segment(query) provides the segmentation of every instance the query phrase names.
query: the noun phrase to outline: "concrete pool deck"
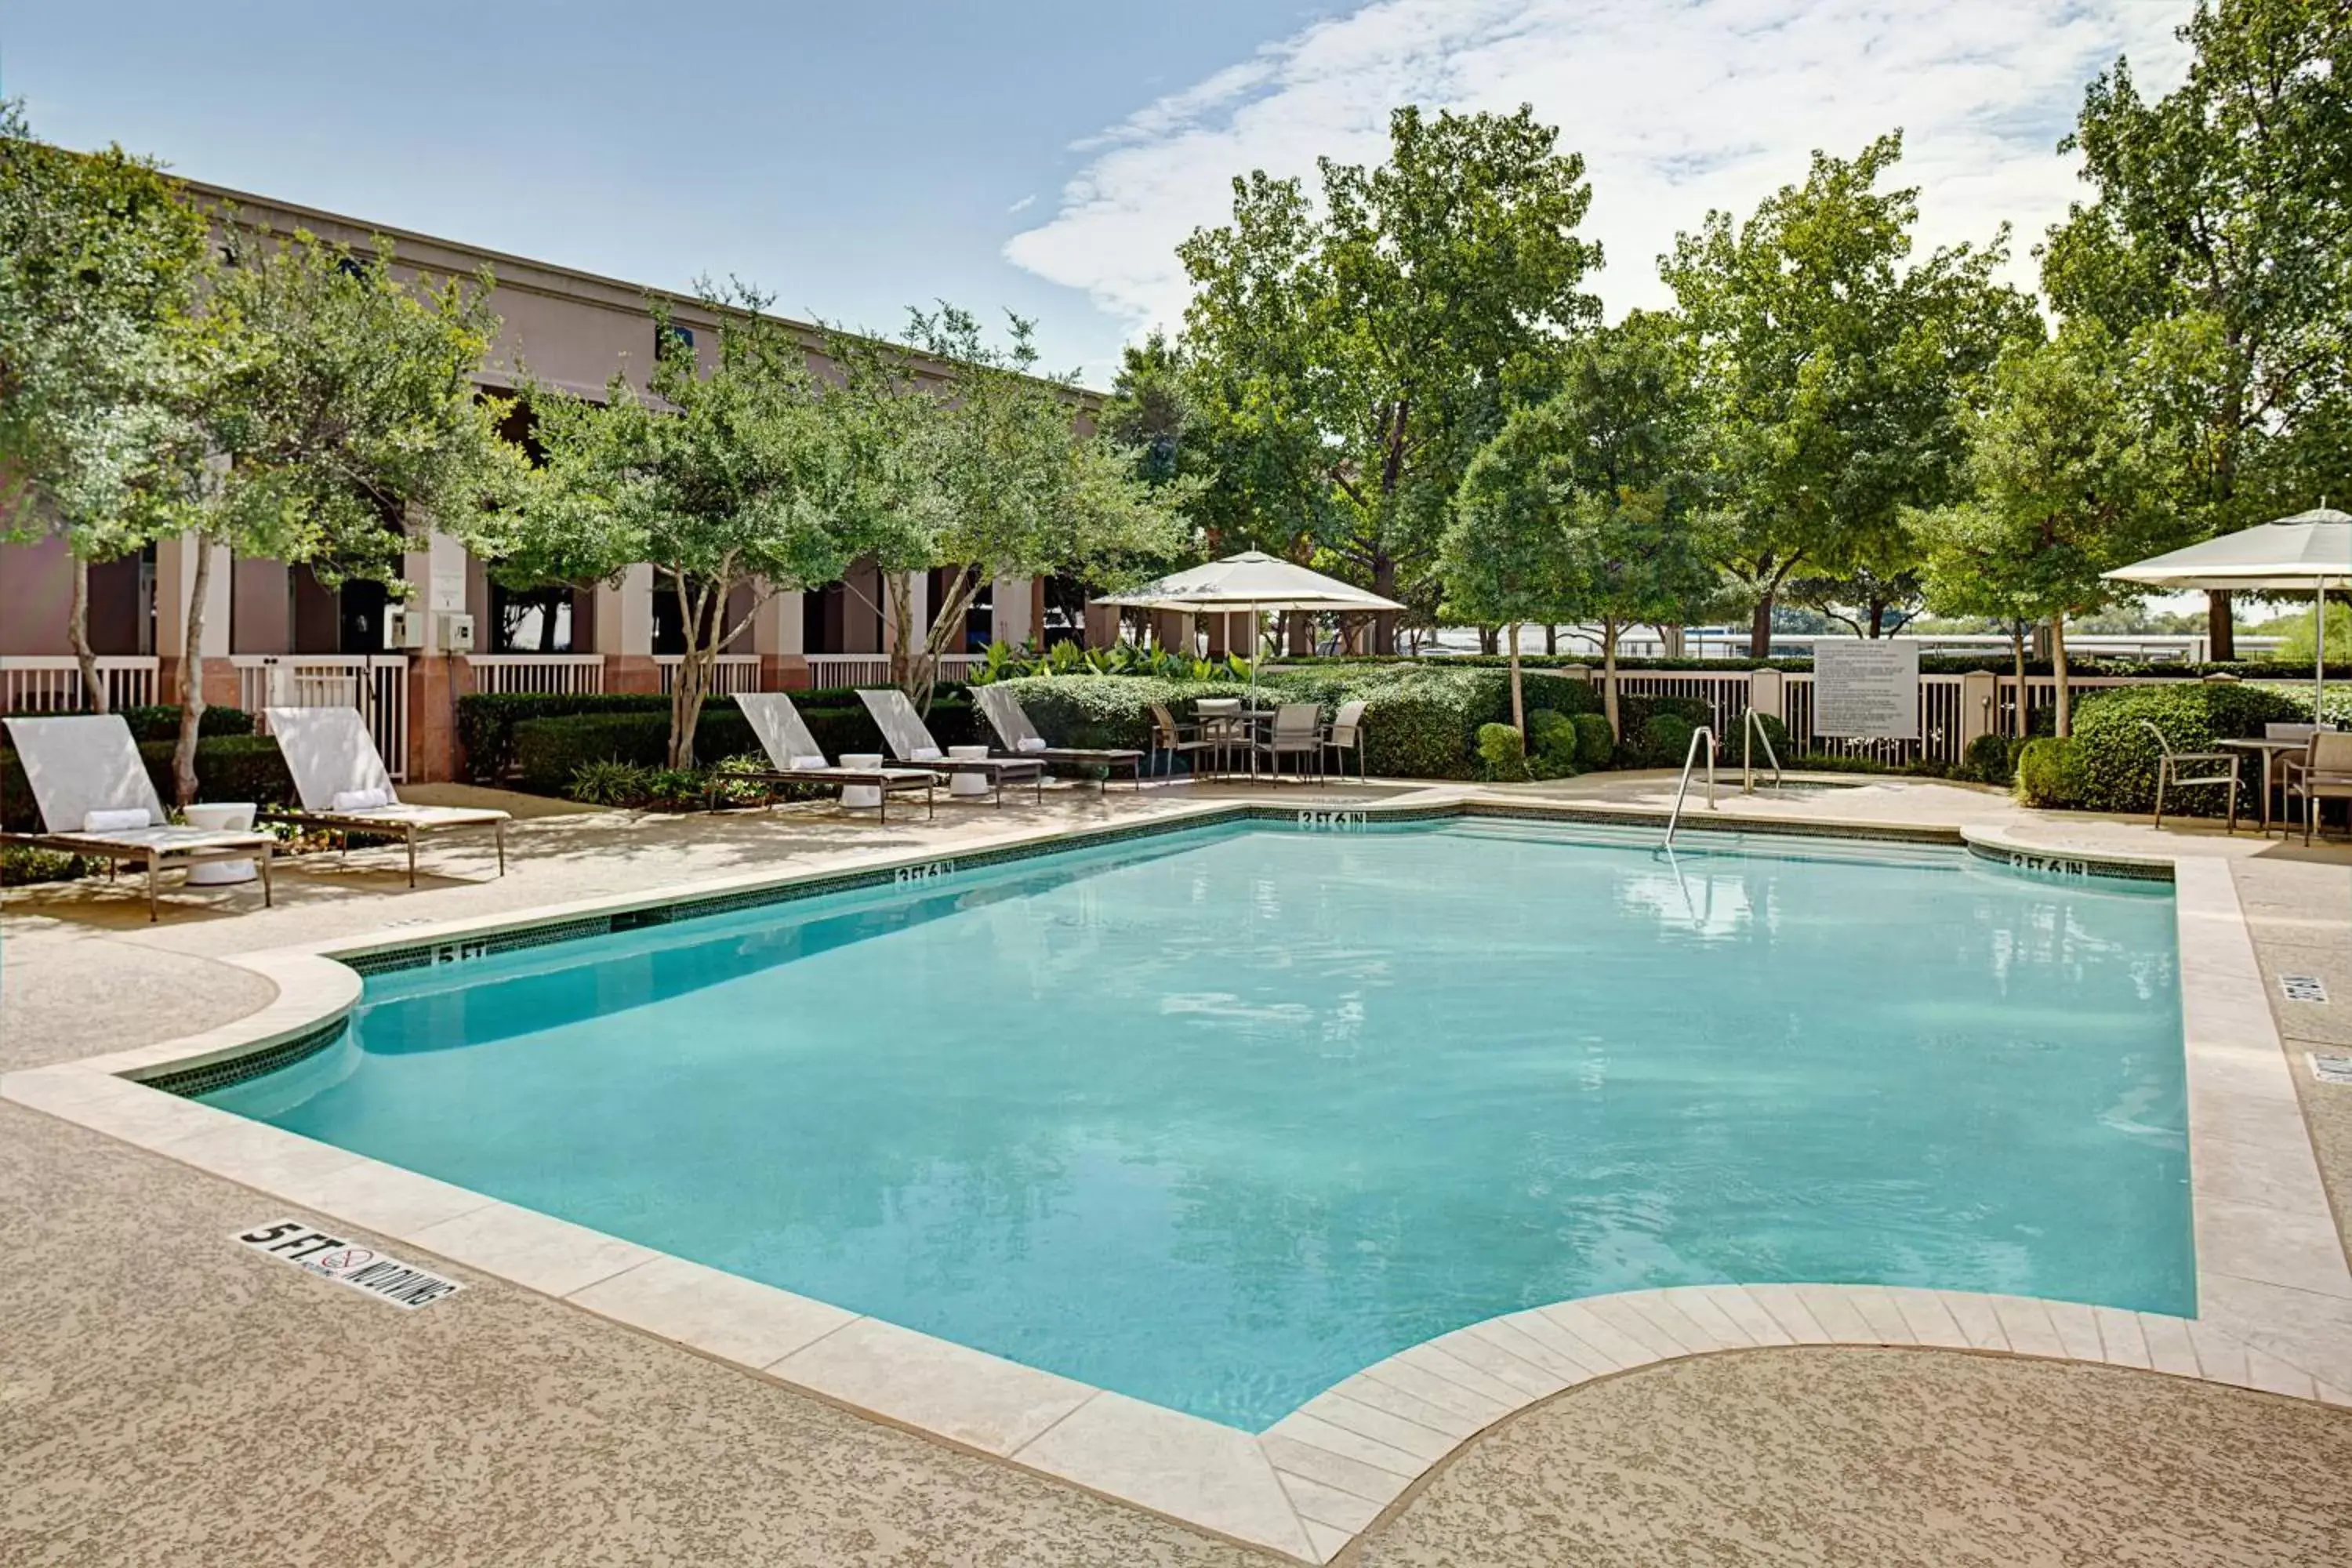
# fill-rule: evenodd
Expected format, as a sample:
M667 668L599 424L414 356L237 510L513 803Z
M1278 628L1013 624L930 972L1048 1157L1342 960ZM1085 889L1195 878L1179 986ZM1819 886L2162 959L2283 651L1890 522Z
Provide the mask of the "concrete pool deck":
M824 869L887 856L930 856L972 848L1034 830L1131 821L1139 816L1184 810L1187 802L1240 793L1209 789L1147 791L1140 797L1112 792L1053 791L1045 808L943 813L940 823L910 826L894 823L887 831L844 823L824 813L779 813L774 818L632 819L619 814L557 812L520 826L513 872L503 883L437 881L412 895L389 891L398 887L390 857L355 858L348 870L301 866L282 879L279 910L229 916L199 900L204 895L176 900L165 921L154 929L143 925L143 909L87 888L12 891L6 906L8 937L0 969L0 1069L48 1066L100 1051L181 1037L215 1025L227 1025L272 1003L273 986L262 974L226 960L259 949L329 942L341 938L394 939L435 925L640 891L653 883L694 883L783 869ZM11 1194L68 1191L67 1209L96 1227L82 1245L158 1247L156 1279L131 1272L121 1266L102 1272L104 1286L85 1279L75 1288L75 1269L57 1262L73 1227L32 1207L10 1214L4 1229L12 1257L19 1256L16 1237L28 1237L23 1256L33 1267L14 1268L0 1289L0 1310L9 1326L63 1314L69 1321L83 1315L104 1316L130 1301L141 1301L146 1310L114 1326L116 1333L153 1336L171 1324L172 1346L183 1355L198 1353L207 1343L226 1352L239 1337L222 1326L218 1312L183 1300L174 1285L218 1279L234 1300L280 1300L290 1294L305 1300L320 1295L351 1295L320 1290L290 1270L268 1270L240 1256L225 1239L229 1231L274 1216L259 1210L275 1202L240 1191L177 1160L163 1159L53 1121L19 1140L8 1135L45 1119L14 1105L0 1105L0 1147L21 1144L39 1168L11 1184ZM351 1331L378 1339L401 1339L413 1322L503 1321L509 1310L517 1327L592 1342L599 1333L618 1336L604 1352L622 1363L667 1355L759 1387L758 1398L785 1401L786 1419L801 1429L852 1423L864 1428L862 1445L827 1436L820 1446L841 1442L849 1450L867 1454L876 1445L910 1445L906 1461L921 1480L908 1486L940 1489L934 1508L898 1500L878 1514L851 1508L822 1489L833 1471L803 1458L782 1461L805 1467L788 1497L774 1498L775 1507L821 1510L819 1518L795 1521L813 1530L839 1517L898 1523L918 1516L937 1525L929 1545L919 1547L900 1538L897 1548L847 1551L837 1539L819 1548L822 1531L801 1538L805 1544L788 1546L778 1541L773 1561L861 1561L860 1551L876 1560L964 1561L982 1554L972 1549L987 1536L990 1521L1003 1521L1034 1506L1058 1522L1075 1522L1067 1537L1010 1524L1011 1539L1031 1542L1006 1559L1018 1561L1216 1561L1219 1550L1205 1538L1160 1521L1153 1521L1052 1482L865 1421L755 1376L743 1376L713 1362L725 1349L695 1357L525 1290L485 1279L461 1265L470 1248L453 1244L448 1255L460 1261L450 1271L475 1287L461 1300L512 1300L513 1307L402 1319L397 1335L380 1321L386 1315L380 1307L352 1300L344 1315L355 1318ZM2223 841L2217 834L2167 834L2160 841L2143 826L2021 813L1996 796L1947 785L1842 792L1814 798L1814 813L1829 816L1828 802L1836 801L1836 816L1849 820L1947 822L1956 812L1973 815L1972 823L2058 851L2221 856L2183 880L2184 889L2201 884L2210 897L2227 896L2244 906L2258 942L2273 905L2285 934L2306 939L2283 962L2315 963L2331 953L2339 963L2344 954L2336 950L2347 934L2344 915L2352 907L2352 861L2339 847L2308 854L2294 846L2291 854L2273 839L2267 849L2255 849L2250 837ZM1267 1505L1261 1530L1231 1528L1231 1521L1215 1520L1213 1526L1297 1555L1322 1557L1367 1523L1372 1526L1362 1544L1349 1550L1369 1552L1423 1504L1419 1497L1405 1499L1402 1511L1382 1522L1373 1522L1382 1507L1391 1506L1411 1480L1393 1468L1399 1449L1381 1436L1364 1431L1349 1437L1321 1432L1322 1442L1303 1444L1313 1454L1275 1449L1288 1456L1276 1492L1259 1489L1253 1505ZM1137 1491L1167 1480L1171 1447L1181 1447L1187 1437L1167 1431L1128 1452L1113 1433L1071 1425L1071 1410L1062 1411L1050 1431L946 1433L969 1447L1003 1451L1061 1434L1061 1446L1022 1456L1028 1466L1092 1485L1097 1489L1211 1524L1183 1497L1137 1496ZM2289 1323L2271 1346L2238 1341L2255 1354L2216 1345L2218 1370L2235 1371L2237 1381L2292 1384L2294 1373L2327 1371L2303 1365L2313 1358L2305 1340L2316 1341L2322 1352L2339 1327L2343 1298L2306 1286L2332 1287L2335 1275L2305 1277L2303 1284L2257 1280L2269 1293L2257 1304L2275 1317L2293 1308L2305 1315ZM1597 1350L1591 1337L1551 1342L1555 1361L1523 1345L1492 1364L1508 1374L1504 1384L1516 1396L1506 1408L1549 1400L1538 1413L1591 1397L1601 1389L1663 1373L1624 1371L1635 1359L1620 1345L1612 1365L1602 1369L1580 1357L1571 1343ZM87 1390L84 1402L65 1401L80 1417L64 1444L45 1456L51 1465L112 1430L112 1462L129 1475L139 1464L138 1418L159 1421L174 1402L191 1404L166 1386L146 1388L146 1404L127 1393L115 1399ZM520 1419L504 1408L455 1412L409 1409L408 1419L474 1451L509 1435L520 1442L530 1438ZM352 1352L349 1344L322 1352L297 1335L289 1342L302 1365L333 1369L365 1387L367 1402L387 1400L386 1409L408 1409L408 1402L370 1371L373 1353L362 1350L339 1358L338 1351ZM2282 1102L2290 1117L2302 1092L2315 1127L2333 1118L2332 1100L2352 1097L2352 1091L2317 1091L2293 1080L2275 1035L2263 1040L2275 1070L2270 1085L2273 1113ZM220 1223L141 1240L153 1229L163 1194L209 1194L221 1208ZM1946 1331L1943 1320L1929 1317L1927 1330L1895 1306L1895 1317L1886 1317L1885 1302L1867 1313L1855 1310L1874 1342L1900 1331L1914 1340L1967 1328L1955 1310ZM1749 1324L1744 1342L1724 1335L1714 1319L1681 1318L1706 1322L1717 1337L1702 1344L1683 1344L1669 1317L1654 1361L1727 1345L1758 1344L1766 1324L1788 1326L1769 1313ZM1652 781L1617 774L1575 784L1610 787L1562 793L1556 785L1500 793L1562 794L1576 802L1602 807L1647 804L1640 799L1612 799L1612 791L1655 789ZM2249 998L2258 997L2276 966L2266 957L2258 974L2252 949L2234 978L2235 1010L2221 1018L2224 1030L2252 1025ZM643 1433L641 1442L614 1458L610 1483L626 1499L634 1488L649 1484L642 1471L629 1467L658 1465L662 1444ZM2049 1316L2023 1326L2000 1325L2001 1344L2030 1351L2046 1342L2063 1354L2077 1348L2066 1342L2070 1324ZM1274 792L1267 798L1286 807L1320 807L1402 797L1402 791L1297 790ZM1445 1438L1440 1453L1453 1446L1447 1432L1486 1407L1454 1411L1452 1421L1422 1426L1421 1421L1435 1421L1428 1413L1387 1415L1420 1429L1382 1428L1390 1438L1432 1447L1431 1434ZM0 1479L62 1482L43 1465L41 1453L27 1455L0 1436ZM71 1380L71 1368L44 1367L37 1359L20 1372L12 1364L16 1352L0 1352L0 1396L9 1395L20 1384L35 1389L45 1386L28 1374ZM822 1376L803 1365L797 1379L788 1370L778 1375L871 1409L929 1426L919 1415L890 1411L886 1399L828 1390ZM172 1442L203 1447L228 1442L228 1427L210 1435L199 1411L190 1407L174 1426ZM1503 1400L1494 1389L1479 1386L1497 1373L1465 1363L1466 1371L1444 1374L1455 1389L1483 1395L1488 1405ZM2273 1247L2272 1261L2282 1268L2316 1268L2308 1234L2294 1237L2284 1253ZM975 1501L970 1531L964 1529L964 1494L978 1484L968 1467L978 1465L995 1477L1019 1477L1019 1481L994 1479L980 1488L998 1501ZM2260 1028L2284 1023L2291 1040L2328 1037L2297 1033L2307 1026L2265 1002L2252 1002L2263 1013ZM480 875L488 865L473 868L461 846L431 857L432 868ZM505 1342L499 1352L562 1382L562 1373L527 1348ZM92 1207L91 1190L110 1184L89 1175L93 1169L120 1173L115 1204ZM365 1513L391 1506L365 1484L343 1494ZM1286 1501L1306 1550L1283 1533L1284 1521L1273 1505ZM1117 1414L1117 1406L1098 1403L1117 1396L1095 1395L1089 1419L1099 1423ZM62 1542L74 1529L98 1529L99 1518L62 1524L51 1514ZM2312 1144L2331 1141L2323 1131L2305 1140L2298 1119L2294 1132L2307 1163ZM438 1326L431 1338L467 1342L468 1330ZM109 1357L109 1334L93 1335L89 1353ZM1492 1437L1475 1438L1453 1462L1481 1452ZM226 1368L215 1374L240 1385L263 1374L231 1373ZM2243 1194L2254 1210L2270 1193L2256 1185ZM2189 1363L2171 1364L2182 1372L2198 1370L2193 1342L2189 1344ZM2323 1006L2307 1028L2331 1031ZM1737 1300L1719 1303L1727 1321L1739 1310ZM0 1515L0 1529L16 1529L21 1522L13 1515ZM6 1408L25 1414L24 1395L9 1397ZM102 1303L80 1299L94 1287L108 1295ZM854 1342L837 1342L832 1353L839 1361ZM585 1292L603 1286L606 1275L576 1287ZM1826 1352L1779 1352L1785 1361ZM325 1464L337 1451L332 1442L315 1458ZM1388 1496L1375 1495L1389 1483L1381 1476L1400 1476ZM1573 1378L1578 1389L1562 1399L1553 1397ZM1422 801L1462 792L1415 792ZM110 1506L117 1510L131 1506L131 1499L113 1497ZM409 1241L394 1243L405 1256L421 1250ZM847 1358L871 1373L876 1358ZM481 1349L487 1352L497 1335L486 1327ZM2243 1226L2246 1236L2268 1235L2259 1224ZM513 1500L519 1510L530 1491L525 1485ZM288 1274L285 1281L249 1278L257 1274ZM477 1499L474 1506L497 1508L497 1498ZM228 908L241 908L242 894L228 894ZM2340 1274L2344 1259L2339 1249L2329 1259ZM2256 1272L2280 1272L2263 1263L2249 1264ZM2266 1126L2275 1131L2286 1125L2273 1115ZM1108 1531L1089 1547L1087 1531ZM1750 803L1787 810L1790 802ZM1402 1370L1394 1373L1400 1386L1412 1379ZM2337 991L2352 996L2352 976ZM2332 1157L2330 1178L2344 1173ZM537 1279L542 1289L567 1281ZM1355 1417L1358 1426L1376 1425L1370 1417ZM691 1422L690 1411L667 1418ZM92 1141L106 1152L89 1156ZM2213 1390L2213 1397L2229 1399L2230 1391ZM1448 1469L1426 1494L1434 1495ZM872 1387L858 1388L857 1394L876 1394ZM682 1453L693 1447L679 1435ZM1021 1490L1024 1487L1044 1488L1042 1494ZM2239 1397L2266 1405L2257 1394ZM693 1554L673 1544L674 1554ZM500 1561L520 1560L510 1551ZM2275 984L2269 984L2269 996L2276 997Z

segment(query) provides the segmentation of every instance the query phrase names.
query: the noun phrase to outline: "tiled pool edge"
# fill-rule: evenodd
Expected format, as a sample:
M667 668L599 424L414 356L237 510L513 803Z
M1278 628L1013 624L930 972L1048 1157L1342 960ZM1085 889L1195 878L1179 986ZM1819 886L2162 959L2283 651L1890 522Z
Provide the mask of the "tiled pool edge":
M961 855L908 855L830 872L752 877L228 960L273 979L278 1000L235 1025L158 1046L0 1077L1 1095L781 1381L830 1401L1254 1546L1324 1562L1485 1428L1580 1384L1684 1355L1784 1344L1927 1345L2137 1366L2351 1405L2352 1373L2305 1364L2311 1301L2352 1312L2340 1249L2330 1276L2297 1237L2308 1194L2324 1221L2326 1204L2227 866L2210 861L2162 862L2176 885L2200 1307L2199 1321L2014 1298L1850 1286L1696 1286L1591 1299L1500 1316L1411 1348L1356 1374L1255 1436L719 1272L163 1093L136 1079L180 1077L257 1053L277 1057L335 1024L359 996L359 976L334 955L426 948L512 931L531 946L633 910L683 908L697 913L889 882L898 870L952 859L957 868L1232 820L1320 816L1327 826L1463 816L1639 824L1641 814L1552 807L1465 793L1411 805L1324 809L1208 802L1118 828L1016 836ZM1952 844L1999 858L2052 853L1990 836L1913 828L1833 835ZM2105 868L2108 856L2064 856L2056 874ZM1782 827L1743 819L1720 829L1762 835Z

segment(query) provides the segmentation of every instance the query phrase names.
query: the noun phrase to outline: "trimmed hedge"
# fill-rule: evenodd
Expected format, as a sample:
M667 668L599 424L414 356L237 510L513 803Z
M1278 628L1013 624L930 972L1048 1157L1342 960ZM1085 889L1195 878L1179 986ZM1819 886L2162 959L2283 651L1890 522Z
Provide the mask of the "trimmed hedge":
M572 717L659 714L666 721L671 700L658 693L541 694L475 693L457 699L457 732L463 753L463 773L468 782L495 784L507 779L520 765L516 731L519 725L533 721ZM845 733L855 742L845 750L880 750L878 731L873 730L854 688L829 688L790 694L829 753L835 749L817 716L829 710L856 716ZM942 744L967 743L972 737L973 716L967 690L958 683L939 686L929 722ZM740 710L730 698L709 697L698 725L698 734L719 712L740 719ZM707 746L698 745L705 757L712 754Z
M177 741L183 709L172 703L133 706L121 710L136 742ZM207 705L198 721L199 738L249 736L255 731L256 719L251 712L234 707Z
M611 762L648 769L661 769L667 758L669 724L667 698L623 698L635 706L522 720L513 724L509 736L500 742L512 753L512 786L529 793L562 797L582 765ZM852 697L846 706L816 706L808 699L821 694L794 694L795 704L822 750L834 759L845 752L888 752L864 703ZM729 701L706 701L696 728L696 758L705 765L728 757L766 754L739 707ZM969 698L960 696L936 700L927 724L943 747L977 741L981 721Z
M196 757L199 801L249 801L264 805L294 804L298 797L275 738L229 733L199 740ZM0 750L0 831L30 832L42 828L38 811L16 753ZM160 800L169 808L176 796L173 771L173 740L151 740L140 743L139 752Z
M2026 805L2047 808L2068 808L2084 805L2089 788L2089 774L2084 749L2078 740L2053 737L2040 737L2028 742L2019 753L2015 787L2019 798Z
M2211 751L2216 741L2261 735L2265 723L2307 721L2311 708L2273 689L2237 682L2116 688L2084 697L2075 711L2074 728L2081 756L2082 784L2079 804L2087 809L2132 814L2153 811L2159 747L2142 721L2154 722L2175 752ZM2212 788L2168 792L2168 814L2226 816L2229 805L2225 792ZM2259 762L2250 754L2241 765L2241 812L2260 807L2252 794L2259 785Z

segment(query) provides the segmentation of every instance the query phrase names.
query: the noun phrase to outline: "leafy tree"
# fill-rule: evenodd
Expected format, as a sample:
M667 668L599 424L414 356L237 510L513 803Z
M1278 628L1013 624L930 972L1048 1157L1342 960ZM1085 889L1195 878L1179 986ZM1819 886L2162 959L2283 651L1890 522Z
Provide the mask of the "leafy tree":
M2068 150L2079 151L2096 197L2052 231L2042 255L2043 287L2063 314L2095 318L2164 375L2150 414L2177 426L2188 460L2180 499L2203 531L2228 531L2305 505L2319 492L2352 493L2352 463L2344 437L2352 423L2352 8L2304 0L2203 0L2180 35L2195 50L2187 83L2153 103L2143 98L2125 59L2089 86ZM2210 625L2216 657L2227 657L2232 629L2227 595L2213 595Z
M835 582L883 528L894 500L885 461L893 446L856 423L857 405L822 394L801 342L764 312L768 298L740 286L702 292L719 322L714 365L704 374L660 302L653 303L659 352L641 395L616 373L600 403L532 383L523 392L545 459L511 509L479 519L475 544L499 580L515 587L616 577L639 562L652 564L656 591L674 595L687 646L673 681L667 765L692 767L696 730L719 654L772 595ZM738 590L749 590L751 607L730 622L728 609Z
M458 524L509 485L521 459L496 433L502 405L478 399L472 383L498 325L487 307L489 274L468 280L401 278L388 239L361 255L299 230L287 238L258 232L232 241L226 263L210 278L194 353L183 441L174 451L171 523L196 536L184 659L185 687L174 769L181 804L194 797L194 755L201 720L205 607L214 548L311 566L323 581L395 575L407 533L429 517Z
M1687 464L1696 412L1689 367L1671 319L1638 312L1562 356L1555 397L1516 414L1472 462L1461 488L1443 554L1449 590L1466 615L1512 621L1515 722L1519 719L1516 622L1525 619L1591 619L1601 627L1604 709L1613 731L1621 730L1615 647L1624 626L1656 622L1683 623L1700 612L1718 588L1710 529L1696 509Z
M1322 160L1319 210L1297 180L1236 178L1232 222L1195 232L1179 249L1195 289L1184 329L1202 415L1220 433L1220 485L1209 490L1229 527L1237 521L1270 548L1304 527L1338 568L1388 597L1428 596L1420 576L1433 563L1454 491L1473 454L1500 426L1519 379L1566 335L1597 320L1598 302L1580 286L1601 260L1598 246L1575 235L1591 200L1580 155L1559 152L1556 134L1524 106L1515 115L1393 112L1389 161L1374 169ZM1393 651L1394 625L1382 616L1374 636L1377 651Z
M1851 629L1857 637L1873 639L1902 631L1917 615L1924 605L1922 578L1915 565L1906 564L1886 571L1865 562L1839 575L1799 575L1787 581L1786 593L1798 605L1813 609ZM1898 532L1891 542L1899 550L1907 545L1907 539Z
M2068 616L2095 612L2131 591L2104 580L2101 574L2179 544L2182 525L2166 500L2179 458L2143 416L2147 391L2123 351L2094 322L2069 322L2053 340L2011 352L1996 368L1989 406L1969 424L1967 470L1972 494L1966 501L1911 515L1910 528L1925 555L1929 599L1946 612L2043 619L2049 624L2057 688L2057 733L2072 733L2065 635Z
M971 606L981 587L1000 577L1071 574L1100 584L1121 579L1143 564L1171 560L1188 542L1181 510L1192 487L1178 474L1155 482L1139 473L1139 449L1086 432L1069 379L1039 376L1030 322L1012 318L1009 347L989 344L971 315L946 305L935 312L914 311L906 352L838 340L834 355L847 367L847 386L832 395L893 455L892 504L872 535L871 552L886 578L940 567L951 569L927 626L915 626L910 595L890 595L894 680L927 708L941 655L960 651ZM941 367L936 384L924 373L925 365Z
M1885 581L1904 568L1899 515L1905 505L1931 505L1953 493L1961 460L1960 416L1972 384L2032 318L2029 302L1991 279L2005 257L2005 230L1986 247L1948 247L1910 264L1917 191L1877 188L1902 155L1899 132L1875 139L1850 162L1816 152L1807 181L1769 196L1744 224L1712 211L1698 232L1683 234L1661 268L1690 325L1711 392L1715 478L1727 514L1724 562L1753 605L1751 655L1769 653L1774 601L1801 565L1832 580L1866 573Z
M89 155L34 142L16 105L0 101L0 528L19 541L49 533L63 537L72 563L68 637L81 668L84 700L104 712L108 697L88 637L88 566L137 550L160 529L169 454L183 440L190 317L206 257L206 224L157 165L113 148Z

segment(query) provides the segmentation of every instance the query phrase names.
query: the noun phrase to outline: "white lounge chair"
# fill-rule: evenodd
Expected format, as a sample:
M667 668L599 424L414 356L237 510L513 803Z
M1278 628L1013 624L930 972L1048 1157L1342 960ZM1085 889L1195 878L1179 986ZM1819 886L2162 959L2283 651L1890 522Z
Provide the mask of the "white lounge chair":
M1110 769L1126 768L1130 773L1139 791L1147 752L1141 749L1056 747L1047 743L1011 690L992 685L975 689L978 706L1000 739L1005 753L1046 762Z
M346 851L350 834L379 835L405 840L409 884L416 886L416 839L420 832L488 826L496 838L499 876L504 873L503 833L511 815L499 809L410 805L399 801L386 768L359 710L347 707L270 707L264 710L301 801L299 809L278 808L270 816L337 833Z
M266 905L272 902L271 865L276 840L266 833L171 826L127 724L120 714L10 718L5 724L32 790L45 829L39 834L0 834L0 841L29 844L37 847L108 861L110 879L124 861L145 863L150 921L156 920L159 872L215 861L251 860L258 862Z
M926 797L927 815L936 815L932 794L940 776L927 767L862 769L838 766L827 759L788 695L782 693L737 693L735 699L772 764L768 771L748 776L772 783L819 784L841 790L843 809L851 809L845 792L852 787L874 788L881 820L887 824L887 801L891 793L920 790Z
M951 758L936 742L905 694L895 688L860 689L858 694L876 721L893 756L901 762L943 773L980 774L992 784L995 803L1002 806L1003 784L1007 779L1034 781L1041 803L1045 764L1040 760L1019 757Z

